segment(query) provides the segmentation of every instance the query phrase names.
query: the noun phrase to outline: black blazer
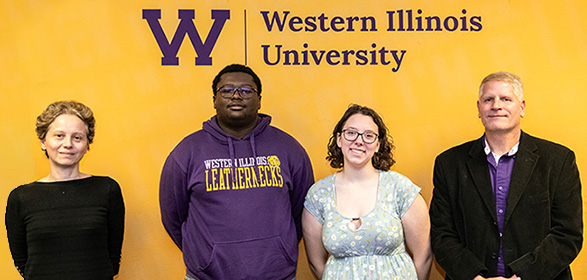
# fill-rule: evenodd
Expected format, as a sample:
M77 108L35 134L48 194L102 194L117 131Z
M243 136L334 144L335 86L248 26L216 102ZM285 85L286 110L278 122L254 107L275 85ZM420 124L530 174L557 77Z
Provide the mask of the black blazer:
M581 250L583 237L581 183L574 153L564 146L531 136L522 131L518 151L515 157L504 220L503 237L503 251L507 278L515 274L525 280L572 279L569 265ZM495 201L487 162L483 147L483 137L445 151L436 158L433 177L434 189L430 209L432 248L437 261L446 273L446 279L471 279L480 274L486 277L496 276L499 241Z

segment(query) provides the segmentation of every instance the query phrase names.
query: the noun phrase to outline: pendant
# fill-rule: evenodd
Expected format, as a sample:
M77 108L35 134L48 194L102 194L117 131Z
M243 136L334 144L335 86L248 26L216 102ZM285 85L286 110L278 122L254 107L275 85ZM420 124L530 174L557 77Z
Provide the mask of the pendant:
M362 223L361 218L359 217L355 217L357 218L352 218L350 222L349 223L349 228L354 231L359 229L361 227Z

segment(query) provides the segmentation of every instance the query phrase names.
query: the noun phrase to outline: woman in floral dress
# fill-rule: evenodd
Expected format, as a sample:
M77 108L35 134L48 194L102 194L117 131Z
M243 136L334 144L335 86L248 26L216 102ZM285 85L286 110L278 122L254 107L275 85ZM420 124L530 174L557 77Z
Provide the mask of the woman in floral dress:
M426 203L419 194L420 189L406 177L394 171L388 171L395 162L392 153L393 145L387 129L380 116L372 109L358 105L351 105L335 127L329 143L327 159L332 167L342 169L314 184L306 197L302 223L306 250L312 272L320 279L428 279L432 257L429 237L430 225ZM406 253L406 244L411 254Z

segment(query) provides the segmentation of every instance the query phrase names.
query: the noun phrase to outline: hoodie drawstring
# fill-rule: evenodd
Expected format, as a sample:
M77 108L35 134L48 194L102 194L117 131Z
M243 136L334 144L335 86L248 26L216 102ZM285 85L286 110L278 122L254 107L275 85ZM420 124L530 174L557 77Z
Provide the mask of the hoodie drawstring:
M236 164L235 157L234 144L232 139L229 135L227 138L229 152L232 165L231 169L233 185L235 181L236 182L235 172L235 168ZM257 179L257 183L260 183L260 179L259 174L257 171L256 157L257 159L255 140L255 134L251 133L249 138L253 156L253 162L254 164L253 173L254 171Z
M257 183L260 184L260 174L256 172L257 168L258 170L256 162L257 160L255 140L255 134L253 131L250 135L250 142L254 159L254 165L253 172L255 172L257 180Z
M235 165L236 167L234 148L233 142L230 135L227 138L228 146L231 162L231 169L232 179L232 183L233 185L236 181L235 174Z

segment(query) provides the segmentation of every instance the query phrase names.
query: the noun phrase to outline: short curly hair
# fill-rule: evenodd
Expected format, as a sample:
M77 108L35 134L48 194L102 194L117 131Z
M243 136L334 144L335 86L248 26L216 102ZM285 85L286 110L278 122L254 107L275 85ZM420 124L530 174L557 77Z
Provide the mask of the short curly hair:
M215 96L218 89L217 87L222 75L229 73L240 72L248 74L252 77L255 84L257 88L256 89L258 95L260 96L262 91L262 85L260 79L256 73L249 67L241 64L231 64L222 69L214 78L212 84L213 96Z
M58 116L65 114L70 114L78 117L83 121L87 128L88 150L91 143L92 143L95 135L95 119L92 110L88 107L81 103L76 101L58 101L50 104L36 119L36 132L39 139L44 141L50 126Z
M351 104L334 128L328 144L328 154L326 158L330 163L331 167L339 169L344 167L344 157L341 149L337 144L337 136L339 136L347 120L352 116L356 114L366 115L371 117L378 128L378 138L380 143L379 150L373 155L372 162L374 168L384 171L388 171L395 163L392 152L395 147L393 143L393 138L389 135L389 131L380 115L370 108L355 104Z

